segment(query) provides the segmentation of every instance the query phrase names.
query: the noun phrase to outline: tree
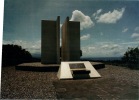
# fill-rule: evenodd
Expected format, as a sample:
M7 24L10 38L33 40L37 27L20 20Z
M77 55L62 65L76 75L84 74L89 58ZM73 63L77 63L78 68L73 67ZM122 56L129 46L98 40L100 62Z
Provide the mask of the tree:
M122 58L123 62L125 62L129 68L135 69L139 69L139 47L135 47L137 48L128 48L128 50L127 50Z
M30 53L24 49L22 49L22 47L17 45L9 44L7 45L3 45L2 50L2 66L7 66L14 65L25 62L30 62L32 59L32 57Z

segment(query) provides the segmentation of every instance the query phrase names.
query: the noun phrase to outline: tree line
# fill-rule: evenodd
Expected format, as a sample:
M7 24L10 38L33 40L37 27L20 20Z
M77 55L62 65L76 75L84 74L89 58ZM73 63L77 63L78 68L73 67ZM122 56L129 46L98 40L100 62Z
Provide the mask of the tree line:
M19 45L7 44L5 45L3 45L2 48L2 66L4 67L5 66L16 65L24 62L28 62L32 61L32 54L31 56L30 52L27 51L20 46Z
M139 69L139 47L134 47L136 48L128 48L128 50L127 50L122 58L123 63L125 63L127 67L131 68L132 69Z
M32 57L32 56L29 51L26 50L21 47L22 46L10 44L5 44L7 45L3 45L2 48L2 65L3 67L6 66L16 65L22 63L36 61L41 61L37 59ZM128 48L128 49L123 56L121 61L117 61L121 63L122 62L125 66L130 68L133 69L139 69L139 47L134 47L136 48ZM81 51L80 54L82 55Z

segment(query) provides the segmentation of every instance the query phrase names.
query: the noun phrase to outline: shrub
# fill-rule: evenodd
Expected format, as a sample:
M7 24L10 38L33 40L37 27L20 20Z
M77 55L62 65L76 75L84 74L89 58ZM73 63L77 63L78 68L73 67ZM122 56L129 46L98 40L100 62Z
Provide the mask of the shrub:
M17 64L25 62L30 62L32 59L32 57L30 53L24 49L22 49L22 47L17 45L9 44L7 45L3 45L2 50L2 66L16 65Z
M126 63L129 68L134 69L139 69L139 47L135 47L137 48L128 48L128 50L127 50L122 58L122 61Z

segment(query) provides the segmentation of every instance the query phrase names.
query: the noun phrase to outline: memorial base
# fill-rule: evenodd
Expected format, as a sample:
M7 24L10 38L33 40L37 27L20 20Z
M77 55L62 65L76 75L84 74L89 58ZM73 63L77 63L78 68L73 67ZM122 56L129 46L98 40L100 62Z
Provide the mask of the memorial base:
M73 62L61 62L61 65L58 72L57 77L60 79L72 79L81 78L79 77L84 78L97 78L101 77L101 76L92 65L89 61L77 61L77 62L75 61ZM74 65L76 66L74 68L73 64ZM72 66L70 66L71 64Z

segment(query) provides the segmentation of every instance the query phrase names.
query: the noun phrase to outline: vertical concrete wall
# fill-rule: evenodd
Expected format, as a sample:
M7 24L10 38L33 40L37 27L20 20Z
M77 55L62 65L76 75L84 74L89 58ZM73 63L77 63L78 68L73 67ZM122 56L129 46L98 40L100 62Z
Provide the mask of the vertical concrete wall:
M62 34L62 42L61 55L61 60L64 61L69 61L70 57L69 59L70 56L69 55L69 40L68 36L69 38L68 34L69 36L68 31L68 27L69 17L67 17L63 25L62 26L62 32L61 30Z
M41 31L42 35L41 36L41 63L46 64L56 63L60 63L59 59L60 55L60 52L59 47L60 49L59 40L60 42L59 37L59 32L60 26L59 28L60 19L58 16L57 21L46 20L42 20L41 25L41 29L42 27Z
M56 33L57 45L56 43L57 47L56 45L57 49L57 62L59 65L60 61L60 16L57 17L56 26L56 30L57 28L56 32L58 33Z
M70 61L79 61L80 59L80 22L77 22L69 21L69 47L70 57Z
M68 16L62 27L62 61L79 61L80 59L80 22L70 21L69 22L69 18Z
M41 31L41 63L45 64L49 64L60 63L60 17L58 16L56 21L46 20L42 20L41 25L42 28ZM76 61L80 60L80 22L70 21L69 22L69 17L67 17L65 22L64 23L62 27L62 44L61 55L62 61Z

